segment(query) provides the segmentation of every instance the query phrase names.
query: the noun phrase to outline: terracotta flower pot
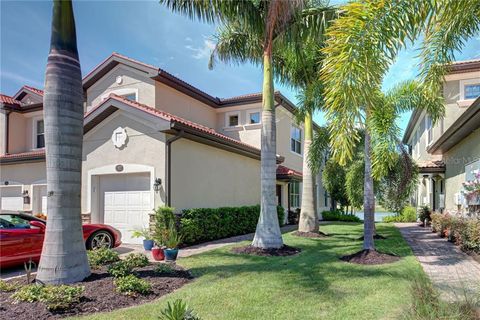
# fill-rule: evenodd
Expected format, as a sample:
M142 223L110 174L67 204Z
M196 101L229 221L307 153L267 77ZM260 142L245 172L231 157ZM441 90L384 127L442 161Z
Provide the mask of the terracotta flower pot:
M152 255L155 261L163 261L165 258L165 254L163 249L161 248L155 247L150 251L152 251Z

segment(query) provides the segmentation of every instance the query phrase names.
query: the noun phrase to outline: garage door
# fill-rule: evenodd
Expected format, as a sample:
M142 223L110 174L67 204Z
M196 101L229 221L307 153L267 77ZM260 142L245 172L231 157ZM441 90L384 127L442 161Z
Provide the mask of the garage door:
M127 243L132 243L141 244L143 239L132 238L131 234L132 230L144 228L148 226L149 220L149 214L152 210L152 206L150 202L150 191L115 191L113 192L104 192L104 222L118 229L122 232L122 242Z
M6 210L19 211L23 210L23 203L22 190L20 186L16 187L10 186L7 187L0 187L0 210Z

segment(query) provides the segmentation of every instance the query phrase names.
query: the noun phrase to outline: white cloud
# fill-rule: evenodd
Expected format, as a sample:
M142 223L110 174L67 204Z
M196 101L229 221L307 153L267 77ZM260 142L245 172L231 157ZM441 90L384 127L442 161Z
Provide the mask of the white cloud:
M186 36L185 41L192 42L192 38L188 37L187 38Z
M200 59L204 59L209 57L212 51L215 47L215 43L209 39L205 39L203 42L203 46L199 47L195 47L191 45L186 45L185 48L193 52L191 56L195 59L199 60Z
M44 84L39 81L34 80L30 77L26 77L20 74L12 72L2 70L0 73L0 78L17 83L20 85L24 85L25 84L40 88L43 88Z

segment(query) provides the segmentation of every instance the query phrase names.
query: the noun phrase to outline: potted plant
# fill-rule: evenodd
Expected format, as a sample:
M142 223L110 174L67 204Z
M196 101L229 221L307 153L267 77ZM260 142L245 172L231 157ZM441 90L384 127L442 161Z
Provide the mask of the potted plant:
M178 247L181 242L181 234L180 236L173 222L172 222L169 227L167 231L168 231L168 235L165 242L166 249L164 250L165 252L165 259L168 261L176 261L179 249L178 248Z
M167 237L168 231L167 229L163 229L159 230L155 230L154 237L154 246L151 251L152 251L152 255L155 261L163 261L165 258L164 248L165 248L164 244Z
M142 228L144 229L140 229L134 230L132 232L132 237L135 238L140 238L140 237L144 238L143 242L143 246L146 251L151 251L154 245L154 242L151 231L147 228Z

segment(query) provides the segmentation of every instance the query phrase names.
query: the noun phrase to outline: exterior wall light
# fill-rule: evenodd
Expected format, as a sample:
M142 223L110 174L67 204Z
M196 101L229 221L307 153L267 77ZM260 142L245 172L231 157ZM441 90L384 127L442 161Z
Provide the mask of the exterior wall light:
M26 204L30 204L30 197L28 193L28 190L24 190L23 193L23 203Z
M162 179L160 178L156 178L153 185L154 191L156 192L160 191L160 187L162 183Z

